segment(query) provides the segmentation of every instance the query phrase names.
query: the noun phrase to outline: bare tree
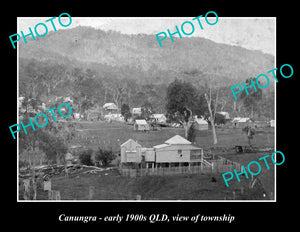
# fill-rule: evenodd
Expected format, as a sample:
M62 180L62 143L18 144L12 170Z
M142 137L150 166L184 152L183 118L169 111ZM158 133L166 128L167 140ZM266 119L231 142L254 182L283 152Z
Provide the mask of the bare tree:
M217 139L215 127L214 120L215 118L216 108L218 100L218 90L217 92L215 104L215 108L213 113L211 107L212 98L211 93L211 86L209 89L209 99L206 93L204 95L207 102L210 115L210 120L212 128L213 134L213 143L214 145L217 144Z

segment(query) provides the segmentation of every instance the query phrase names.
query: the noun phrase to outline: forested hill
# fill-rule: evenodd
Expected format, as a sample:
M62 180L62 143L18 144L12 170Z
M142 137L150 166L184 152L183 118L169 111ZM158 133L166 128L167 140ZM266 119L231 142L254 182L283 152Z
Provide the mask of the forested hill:
M207 82L219 86L227 86L235 84L239 84L247 78L256 76L269 70L274 68L274 56L257 51L252 51L239 47L216 43L207 39L191 37L180 39L176 37L173 44L168 37L163 43L163 47L160 47L156 39L155 35L147 35L143 34L133 35L126 35L118 32L97 30L90 27L80 27L82 26L71 29L59 30L55 32L50 32L47 36L40 38L36 37L36 42L29 38L26 45L23 40L19 42L20 50L20 56L22 59L34 59L44 63L64 65L70 68L88 68L104 74L108 77L121 79L126 78L134 79L143 82L168 83L172 81L176 78L182 79L204 85Z

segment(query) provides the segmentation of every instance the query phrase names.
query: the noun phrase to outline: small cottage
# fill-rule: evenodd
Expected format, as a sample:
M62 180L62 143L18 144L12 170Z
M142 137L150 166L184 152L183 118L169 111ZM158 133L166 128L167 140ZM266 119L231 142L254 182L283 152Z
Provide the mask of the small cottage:
M141 107L137 108L133 108L132 111L132 115L133 117L137 117L142 115L142 111Z
M167 118L166 117L164 114L152 114L151 117L152 120L153 118L155 122L158 123L166 123Z
M118 107L113 103L105 103L103 106L103 108L106 112L111 113L117 113L118 111Z
M247 126L254 127L255 127L254 122L252 119L248 118L245 118L237 117L232 120L232 124L234 128L243 128Z
M107 114L109 115L105 115L104 118L106 120L110 122L113 121L123 122L125 121L123 116L120 114Z
M275 127L275 123L276 125L275 121L276 120L270 120L270 127Z
M135 120L134 126L134 130L137 131L148 131L150 130L150 126L149 125L146 121L147 120L141 119L143 120Z
M196 129L201 130L208 130L208 122L202 118L195 117L195 119L194 119L196 123L195 126Z

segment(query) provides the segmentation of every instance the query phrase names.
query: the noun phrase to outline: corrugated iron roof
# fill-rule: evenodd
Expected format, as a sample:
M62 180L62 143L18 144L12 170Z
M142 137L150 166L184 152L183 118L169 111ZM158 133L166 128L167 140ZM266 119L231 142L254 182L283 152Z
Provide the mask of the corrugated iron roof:
M167 144L192 144L192 143L179 135L176 135L166 141L164 142Z

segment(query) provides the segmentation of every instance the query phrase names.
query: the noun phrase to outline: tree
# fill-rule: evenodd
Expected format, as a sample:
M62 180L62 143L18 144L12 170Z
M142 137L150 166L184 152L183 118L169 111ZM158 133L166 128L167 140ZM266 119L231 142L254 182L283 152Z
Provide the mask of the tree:
M218 91L216 97L215 106L214 113L211 108L212 101L211 90L211 86L209 89L209 97L205 92L205 95L204 95L207 102L208 107L210 115L210 120L212 128L213 136L213 143L214 145L217 144L217 138L216 133L215 126L214 122L215 118L216 107L218 99Z
M188 140L193 143L195 142L196 135L195 122L192 122L191 126L190 126L188 131L187 140Z
M125 104L122 104L121 109L121 113L125 120L127 123L127 121L131 116L130 108L129 105Z
M166 105L167 113L170 117L182 124L185 130L185 137L188 138L188 132L189 128L192 124L193 112L197 110L197 102L198 98L196 88L190 83L181 81L177 79L169 85L167 89L166 101L167 103Z
M42 130L44 131L39 132L39 148L45 152L46 156L48 161L52 161L52 162L56 161L56 163L58 163L65 158L64 157L64 156L68 149L66 144L64 142L60 137L53 134L46 130Z
M259 102L262 98L263 94L262 93L262 89L257 87L256 88L257 91L255 91L254 87L251 87L247 89L248 93L248 96L246 92L247 91L243 91L240 98L243 100L243 104L245 108L250 113L252 119L254 117L254 113L257 112L257 111L259 107ZM245 85L248 86L252 84L251 79L252 79L253 83L255 83L257 78L250 78L245 80ZM261 85L263 85L259 80L258 83Z
M153 111L151 103L149 101L145 101L143 105L141 107L142 115L141 113L141 118L143 118L147 120L149 120L151 116L153 113Z
M85 111L94 106L95 102L99 101L99 96L102 96L103 90L102 82L99 80L95 79L95 74L92 73L89 69L85 72L79 68L75 68L73 71L72 75L74 76L73 93L73 98L77 103L79 107L78 106L80 115L81 114Z
M226 117L223 115L219 113L215 113L215 117L214 122L218 125L227 123L226 122Z
M93 150L91 149L86 149L88 150L84 150L79 156L79 159L82 165L83 164L89 166L93 166L94 164L92 160L92 156Z
M99 147L97 153L96 151L95 157L96 161L100 161L104 167L105 166L106 166L111 163L111 161L115 159L117 157L113 154L112 150L104 150Z

